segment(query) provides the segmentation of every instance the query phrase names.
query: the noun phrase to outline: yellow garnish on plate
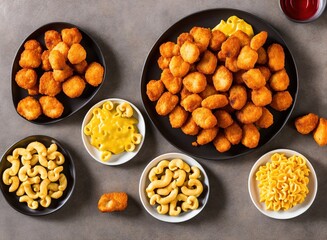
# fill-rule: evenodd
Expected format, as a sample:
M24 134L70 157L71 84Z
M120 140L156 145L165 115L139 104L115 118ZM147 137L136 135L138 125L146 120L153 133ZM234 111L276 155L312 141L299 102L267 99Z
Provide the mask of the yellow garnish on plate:
M212 29L212 31L217 30L217 29L224 33L226 36L230 36L238 30L241 30L246 33L249 37L253 37L254 35L253 29L251 25L246 22L238 17L234 15L234 16L229 17L226 22L223 20L221 20L219 24Z

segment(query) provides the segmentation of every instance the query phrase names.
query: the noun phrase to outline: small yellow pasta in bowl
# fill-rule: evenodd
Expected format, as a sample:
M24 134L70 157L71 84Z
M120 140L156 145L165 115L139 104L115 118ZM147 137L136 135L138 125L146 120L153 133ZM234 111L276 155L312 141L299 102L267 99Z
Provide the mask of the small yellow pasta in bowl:
M96 161L106 165L117 165L122 164L130 160L136 155L143 145L145 134L145 123L142 114L136 106L126 100L115 98L111 98L100 101L90 108L84 118L81 129L82 140L87 151Z
M288 219L296 217L308 210L315 198L318 187L318 183L315 171L312 165L306 157L296 151L287 149L276 149L265 154L257 160L250 172L248 182L248 188L251 199L257 209L266 216L277 219Z

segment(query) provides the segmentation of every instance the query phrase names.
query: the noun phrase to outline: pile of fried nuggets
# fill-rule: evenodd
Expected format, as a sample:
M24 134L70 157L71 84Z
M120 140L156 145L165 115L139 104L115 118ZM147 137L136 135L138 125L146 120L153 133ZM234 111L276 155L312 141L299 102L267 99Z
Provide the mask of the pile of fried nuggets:
M212 142L218 152L226 152L234 145L241 143L248 148L256 148L260 139L259 129L269 127L274 123L273 116L268 106L278 111L284 111L292 105L293 100L291 94L287 91L290 81L289 77L285 69L285 55L282 45L275 43L271 44L267 49L263 47L268 36L268 32L262 31L251 38L240 30L228 37L219 30L212 31L208 28L194 27L189 31L181 34L177 39L177 43L169 41L162 44L159 49L161 55L158 60L158 64L162 72L159 80L151 80L146 84L147 96L151 101L156 102L155 109L160 116L168 116L172 128L180 128L185 134L196 136L196 141L192 142L193 146L203 145Z
M103 81L104 69L102 65L97 62L87 63L86 58L87 52L81 44L82 36L81 32L76 28L66 28L61 30L61 33L55 30L49 30L45 32L44 39L46 50L43 50L40 42L34 39L29 40L24 43L24 48L19 60L19 64L22 68L16 73L15 80L18 86L28 91L28 96L19 101L17 108L17 112L22 116L28 120L36 120L42 113L48 117L54 119L60 117L64 110L64 106L55 96L62 91L70 98L76 98L82 95L87 83L92 86L96 87ZM38 80L38 73L40 67L43 74ZM39 99L32 97L41 94Z

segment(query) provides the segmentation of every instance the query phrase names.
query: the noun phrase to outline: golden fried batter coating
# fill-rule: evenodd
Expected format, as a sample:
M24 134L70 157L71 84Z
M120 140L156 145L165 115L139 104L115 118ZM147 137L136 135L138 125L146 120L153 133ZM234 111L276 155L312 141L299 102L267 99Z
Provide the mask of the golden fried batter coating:
M86 59L86 55L87 55L86 51L82 45L78 43L74 43L69 49L67 57L70 63L73 64L77 64L81 62Z
M173 56L169 64L169 69L173 76L176 77L183 77L188 73L190 68L190 65L187 61L186 63L181 56Z
M241 47L241 43L239 39L237 37L233 36L231 36L224 42L223 43L221 47L222 54L227 57L234 57L238 55L240 51Z
M82 35L78 29L76 28L65 28L67 29L62 29L61 32L62 40L69 46L70 46L76 43L80 43L80 42L82 39Z
M52 69L51 66L51 65L49 61L50 50L46 50L42 52L41 57L42 65L42 69L45 71L50 71Z
M201 106L202 99L199 95L194 93L187 96L181 101L181 105L186 111L191 112L192 112L197 108Z
M262 115L262 107L259 107L255 105L251 102L247 102L245 106L240 110L236 112L236 117L239 121L240 122L244 124L248 124L256 122Z
M37 50L25 49L21 54L19 62L19 65L23 68L36 68L40 66L41 64L41 52L40 54Z
M200 60L196 66L197 70L202 73L205 74L212 74L214 73L217 66L217 62L218 62L217 58L211 51L207 50L205 50Z
M221 128L226 128L233 124L234 121L233 121L232 117L227 111L223 110L217 110L214 114L217 119L217 126Z
M44 72L40 79L39 84L39 93L50 96L55 96L61 92L62 88L62 86L60 82L56 81L53 77L53 73L51 72Z
M73 69L79 74L81 75L85 74L86 70L88 66L88 64L86 60L81 61L80 63L76 64L73 65Z
M167 68L169 68L169 63L170 65L171 58L167 58L167 57L160 56L158 60L157 61L158 65L161 70L163 70Z
M181 127L182 132L187 135L191 135L193 136L198 134L200 130L200 127L197 125L192 116L190 116L187 120L185 124Z
M241 44L242 48L243 47L250 44L251 39L250 38L247 34L240 30L237 30L236 32L231 35L231 36L235 36L236 37L240 40Z
M169 92L164 92L160 97L156 104L156 106L155 108L157 113L162 116L166 116L167 115L175 108L179 101L179 97L176 95L174 95Z
M214 51L219 51L221 48L222 43L227 39L226 35L224 33L217 29L217 30L212 31L212 36L209 43L209 48Z
M213 141L213 143L217 151L221 153L228 151L231 147L231 143L229 141L225 136L223 133L218 133L216 137Z
M207 82L205 75L199 72L193 72L191 73L190 73L183 78L183 84L187 89L189 91L193 93L199 93L201 92L206 88Z
M298 132L302 134L308 134L314 130L317 126L318 124L319 118L316 114L310 113L309 114L299 117L295 120L295 126Z
M66 60L68 56L68 52L70 48L69 47L65 42L60 42L51 50L56 50L60 52L65 58Z
M261 106L262 107L267 105L271 103L272 99L272 92L266 87L264 86L260 88L255 90L252 90L251 95L251 99L253 103L257 106Z
M197 140L191 144L194 146L203 145L204 145L209 143L213 141L217 134L219 129L218 127L213 127L215 128L206 129L202 129L197 136Z
M315 129L313 133L313 137L316 142L319 146L325 146L327 143L327 119L323 118L320 118L319 121L317 128Z
M39 100L42 110L43 114L53 119L59 118L62 114L64 110L64 107L61 102L54 97L46 96L42 96Z
M49 61L52 69L57 70L63 70L66 66L66 61L64 55L63 55L57 50L51 50L49 56Z
M247 101L247 93L246 88L242 85L234 85L230 88L229 93L229 103L233 109L239 110L243 108L245 105Z
M233 80L233 74L224 66L222 65L218 67L212 78L214 86L217 91L225 92L228 91L232 84Z
M235 72L234 73L239 71L240 70L238 66L237 65L237 58L235 57L226 57L225 62L225 67L231 71L231 72Z
M31 69L23 68L18 71L15 76L15 80L18 86L25 89L29 89L36 85L37 81L37 74L35 70Z
M45 32L44 41L47 48L47 49L52 50L58 43L62 41L60 33L54 30L49 30Z
M232 145L236 145L236 144L240 143L241 140L243 135L242 128L234 121L230 126L224 129L224 132L225 136Z
M53 78L57 81L62 82L66 80L68 78L73 75L73 69L67 65L66 65L63 70L53 70Z
M127 208L128 204L128 195L124 192L114 192L110 193L107 193L102 195L99 200L98 203L98 207L99 211L104 213L106 212L123 211Z
M266 82L268 82L271 76L271 73L268 67L264 66L258 66L258 68L264 77Z
M258 89L262 87L266 84L266 81L264 76L258 68L254 68L249 70L242 75L243 80L247 87L251 89Z
M221 94L214 94L202 100L201 105L203 107L205 107L211 109L215 109L224 107L229 103L228 99L225 95Z
M188 62L188 63L192 64L198 60L200 55L200 51L198 46L194 43L189 41L185 41L181 47L180 49L180 53L184 61Z
M217 124L217 120L210 109L202 107L199 107L192 112L192 117L197 125L202 128L205 129L207 129L215 127Z
M258 58L258 54L255 50L251 49L248 45L245 45L241 50L237 58L237 64L238 68L242 69L247 70L254 68Z
M280 44L274 43L268 47L267 53L268 55L268 62L269 68L273 71L277 71L282 70L285 66L285 54L283 48Z
M264 106L262 109L262 115L255 123L256 126L260 128L268 128L272 125L274 121L272 113L266 108Z
M177 105L169 115L169 120L172 127L173 128L179 128L183 126L187 119L189 115L189 113L182 107L178 105Z
M286 110L291 106L293 102L293 98L292 97L288 91L281 91L283 92L278 92L273 95L272 101L270 105L273 108L278 111L282 111Z
M180 46L182 46L186 41L193 42L194 40L193 36L189 33L187 32L183 32L185 33L181 33L178 37L177 40L177 44Z
M262 64L263 65L267 63L268 59L267 53L265 49L262 47L261 47L257 50L258 58L256 63L258 64Z
M193 37L194 41L197 45L198 46L201 53L205 51L207 48L209 44L211 37L211 31L209 28L197 27L193 27L190 31L190 33Z
M100 63L96 62L91 62L93 63L89 64L86 70L85 74L85 78L86 82L95 87L96 87L102 83L104 76L104 69L102 65Z
M217 55L219 61L221 62L225 62L226 58L226 55L221 51L223 50L220 50Z
M260 138L260 133L259 131L254 124L246 124L242 126L243 132L243 136L241 142L243 145L249 148L254 148L258 146Z
M288 88L290 81L289 77L285 69L283 69L276 72L271 75L269 83L272 90L273 89L275 91L284 91Z
M24 49L32 50L36 50L37 52L41 54L42 53L42 49L41 45L37 40L33 39L29 40L24 43Z
M207 84L205 89L201 92L199 94L202 99L204 99L214 94L217 94L218 92L213 85L209 84Z
M39 93L39 88L38 84L35 84L34 86L26 90L28 90L28 95L38 95Z
M75 98L81 96L85 88L86 83L85 82L80 76L76 75L74 75L63 82L62 87L63 91L67 96L71 98Z
M150 101L154 101L158 100L164 91L165 89L164 85L161 80L151 80L147 83L146 88L146 93Z
M38 101L32 97L30 96L28 96L21 100L20 100L17 106L17 112L22 116L28 120L34 120L38 118L42 113L41 107Z
M162 82L168 91L172 93L172 94L176 94L179 92L180 92L182 85L182 78L180 77L174 77L170 71L169 69L164 69L161 74L161 76L160 78Z
M254 50L256 51L265 44L266 40L267 40L268 34L266 31L261 31L261 32L252 37L252 38L250 42L250 47Z
M173 58L171 57L175 56L179 55L180 48L181 47L173 42L169 41L170 42L166 42L160 45L159 49L161 56L168 58Z

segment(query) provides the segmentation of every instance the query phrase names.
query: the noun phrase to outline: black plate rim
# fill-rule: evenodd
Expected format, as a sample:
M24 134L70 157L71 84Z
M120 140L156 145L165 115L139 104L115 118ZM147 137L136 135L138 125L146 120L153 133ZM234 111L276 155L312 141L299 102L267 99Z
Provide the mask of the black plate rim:
M41 125L46 125L59 122L71 116L83 108L93 99L100 89L105 81L106 81L106 71L107 73L106 65L107 67L106 62L102 51L99 45L91 35L86 31L82 28L74 24L67 22L52 22L42 25L36 29L26 37L16 51L16 53L11 65L12 66L11 73L11 84L12 102L15 110L18 115L25 120L34 124ZM13 87L15 79L15 75L13 70L14 68L15 62L19 59L18 54L20 53L23 46L26 41L30 39L33 34L43 28L50 27L50 26L54 26L57 25L65 25L68 27L75 27L77 28L90 39L91 39L94 45L97 49L100 54L97 56L102 63L103 61L104 72L103 79L102 83L98 86L96 88L92 94L80 107L71 112L66 116L57 118L55 119L48 118L47 117L48 121L40 122L33 120L28 120L26 119L17 112L17 109L15 105L14 96L14 89Z
M65 155L67 156L65 160L68 161L71 167L69 171L73 180L71 184L71 188L69 192L66 193L65 199L61 199L62 203L55 208L49 210L47 207L46 211L43 211L28 209L28 211L24 211L23 209L18 207L9 200L7 196L9 194L13 194L15 193L4 192L3 186L4 184L2 181L0 186L2 195L8 204L15 210L25 215L34 216L43 216L48 215L55 212L59 210L68 202L72 195L74 191L76 183L76 171L74 161L69 151L59 141L52 137L44 135L31 135L17 141L7 148L7 149L2 155L0 161L0 165L2 165L2 161L6 161L5 157L9 154L12 149L20 145L22 142L29 141L29 139L34 139L30 141L38 140L42 143L42 139L46 139L47 141L52 142L57 144L59 148L63 149ZM2 176L3 172L1 171L1 182L2 180Z
M282 130L288 121L295 107L297 100L299 88L299 79L297 65L293 55L287 43L280 33L269 23L265 20L249 12L233 8L213 8L192 13L182 18L174 23L165 30L157 39L154 43L149 51L145 60L143 64L140 84L141 94L142 103L147 115L151 122L160 133L168 142L181 151L194 157L201 159L211 160L215 161L219 161L231 159L243 156L250 153L258 150L267 144L275 138ZM296 87L294 95L293 102L288 114L284 120L283 124L280 126L279 130L274 133L266 142L259 146L253 149L248 149L241 153L235 155L223 156L219 156L220 153L217 152L217 157L205 157L202 155L195 153L193 153L180 147L176 144L168 139L165 132L157 126L149 113L144 99L146 95L146 91L145 88L142 88L142 84L146 76L146 72L145 71L148 64L149 58L156 49L154 49L160 41L162 41L165 37L176 25L180 24L188 19L192 17L210 12L215 12L218 11L230 11L235 12L235 16L238 12L247 15L261 22L270 27L270 28L281 40L284 45L287 49L289 53L291 58L290 60L293 62L296 79Z

